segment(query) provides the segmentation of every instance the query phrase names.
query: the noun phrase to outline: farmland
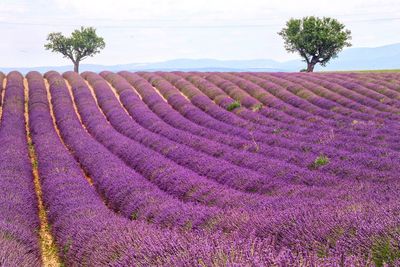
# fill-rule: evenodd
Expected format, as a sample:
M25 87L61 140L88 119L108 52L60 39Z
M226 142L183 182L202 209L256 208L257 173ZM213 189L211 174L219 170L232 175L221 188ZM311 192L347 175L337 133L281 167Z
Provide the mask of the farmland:
M400 72L341 73L299 73L113 72L58 73L51 71L44 74L30 72L25 77L16 71L1 75L0 183L0 266L150 266L379 266L400 264Z

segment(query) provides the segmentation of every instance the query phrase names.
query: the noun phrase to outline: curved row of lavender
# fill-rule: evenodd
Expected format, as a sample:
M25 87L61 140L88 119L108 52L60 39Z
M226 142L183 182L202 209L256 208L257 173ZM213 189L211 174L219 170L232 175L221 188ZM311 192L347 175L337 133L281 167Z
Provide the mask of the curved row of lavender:
M189 204L184 204L173 197L163 192L138 173L126 166L123 161L109 151L88 134L83 127L73 108L73 104L63 78L54 74L52 78L56 82L60 84L57 89L57 93L62 96L61 100L69 104L65 107L64 116L69 116L67 121L57 117L57 123L61 136L85 171L92 179L95 186L109 206L126 217L134 219L143 219L149 221L154 221L160 224L178 226L190 225L195 228L202 224L207 225L207 221L219 219L220 215L220 211L216 209L202 207ZM80 110L91 107L83 97L79 97L80 101L77 101ZM97 121L92 119L86 128L101 126ZM80 90L79 95L85 94L84 88L73 86L73 91ZM81 117L86 121L85 113L81 113ZM137 154L136 159L143 161Z
M306 205L307 197L292 198L279 209L286 209L282 212L272 211L264 213L260 206L272 206L277 210L278 203L270 202L275 198L261 197L254 193L252 202L249 198L244 198L233 191L225 194L231 194L233 200L238 199L230 202L233 208L244 208L236 201L242 199L239 203L244 203L256 213L251 214L250 224L237 224L239 232L254 229L257 238L270 241L269 232L272 236L281 235L279 239L272 241L282 249L293 248L296 246L303 246L302 253L309 252L303 248L317 249L313 245L318 242L320 253L326 253L328 259L337 259L337 255L344 260L353 248L351 248L352 241L358 240L363 247L371 247L371 242L367 237L371 235L376 235L378 230L383 231L388 230L396 224L397 220L390 221L390 225L372 229L365 229L358 227L354 224L355 216L365 218L367 214L355 214L351 212L340 215L341 209L347 209L355 203L363 203L367 201L367 197L365 193L376 189L373 185L367 183L363 192L357 192L361 197L338 203L332 198L327 197L316 205L311 202L317 202L316 198ZM88 87L78 75L70 72L64 75L71 85L78 111L87 130L99 141L135 169L141 169L140 159L144 158L157 169L159 158L154 153L150 154L139 145L126 139L106 123L106 118L101 113L94 100ZM341 227L358 232L350 236L345 233L335 241L340 244L335 247L326 247L321 240L330 239L335 230ZM338 198L356 192L353 190L347 191L340 188L329 188L326 183L326 188L321 189L326 195L333 194ZM287 232L287 220L294 217L300 220L304 220L304 224L298 224ZM224 207L219 203L225 203L225 206L229 206L224 195L215 195L213 205ZM174 180L155 181L158 186L170 193L167 185ZM133 163L129 158L130 153L123 153L125 149L137 158ZM142 175L154 182L154 178L147 173L142 171ZM342 183L345 188L354 187L358 184ZM354 254L361 254L368 255L368 251L361 249ZM383 215L378 205L373 207L376 213ZM202 181L200 177L194 179L187 171L187 178L195 180ZM180 171L178 166L170 165L170 170ZM315 231L312 235L304 236L304 232ZM310 186L313 192L318 192L319 188ZM320 220L326 224L319 226L315 224ZM314 212L325 207L324 212ZM253 202L260 204L254 207ZM188 182L180 180L184 185ZM250 227L253 223L258 227ZM262 215L257 217L256 212ZM266 218L271 221L266 223ZM99 104L106 110L103 104ZM141 152L136 156L137 151ZM200 204L207 204L201 201ZM151 223L158 223L156 220ZM97 83L97 87L102 86ZM206 188L203 183L202 188Z
M168 265L202 265L349 266L395 265L399 263L400 190L398 166L400 162L399 139L395 134L399 127L399 74L342 74L192 73L119 73L103 72L99 75L88 72L80 75L68 71L62 76L55 72L48 72L45 76L50 85L51 106L48 101L43 77L37 73L28 73L30 127L37 155L44 202L60 255L67 265ZM23 100L13 114L18 118L23 114ZM242 105L232 110L228 107L237 100ZM18 91L23 88L21 78ZM25 127L17 123L12 127ZM57 125L59 136L53 128ZM52 106L54 120L50 115Z
M77 163L61 141L54 128L46 93L46 89L41 75L33 72L27 75L30 93L29 106L29 112L31 131L38 160L39 174L42 180L43 199L48 212L49 222L63 261L67 266L122 266L145 265L159 266L218 265L224 264L241 265L247 264L258 265L295 265L304 259L297 257L289 252L283 253L275 250L269 243L254 239L243 240L226 237L218 233L200 234L180 232L160 228L142 221L132 222L116 214L103 203L101 197L85 178L82 171ZM58 73L50 72L45 75L50 84L51 99L57 124L63 129L69 124L73 126L76 119L65 86L64 81ZM314 256L306 257L305 262L315 265L319 262L329 264L338 259L321 260ZM63 135L76 134L76 138L80 139L79 131L73 131ZM355 259L348 258L347 262L359 262Z
M270 158L276 159L277 158L304 167L310 166L317 157L322 154L334 159L330 164L320 169L325 172L338 176L342 178L349 177L353 179L380 179L383 177L394 177L393 170L397 164L393 164L398 162L398 154L392 155L393 153L388 154L386 150L384 155L380 151L375 158L369 155L373 152L353 154L341 151L338 152L333 146L322 145L316 146L312 143L297 143L293 140L286 138L280 138L275 135L265 135L259 138L271 143L259 145L258 154L262 154ZM187 118L175 123L176 117L172 116L173 112L168 110L168 104L167 106L157 93L148 93L152 88L142 86L142 79L136 77L134 85L138 88L138 91L147 90L147 96L142 92L143 101L151 103L150 107L158 105L158 110L152 109L164 118L168 116L169 121L175 120L173 125L179 127L183 125L189 131L193 133L199 133L197 125L192 123L190 128L186 127L190 122ZM237 149L243 145L243 140L238 140L233 136L226 135L226 137L218 140L229 140L230 144L235 144ZM175 93L168 93L169 99L180 97L181 100L185 101L181 96ZM208 133L212 132L214 138L219 134L211 131L224 127L222 126L202 132ZM207 121L207 114L202 114L196 110L199 118L201 115L203 121ZM276 165L267 164L264 168L273 167L276 169ZM159 108L162 104L166 109L161 113ZM212 103L208 103L207 110L212 110ZM237 156L237 160L241 159L240 154L231 154ZM252 162L248 164L262 168ZM170 85L168 91L175 90ZM283 168L295 170L295 168L289 168L282 166ZM162 83L158 81L158 86L161 87ZM361 146L364 142L358 142ZM149 102L150 96L153 100ZM255 154L252 158L258 157Z
M394 260L388 256L397 251L396 243L399 239L395 229L399 222L396 216L399 206L396 200L399 196L397 191L399 172L397 167L400 157L395 146L398 139L389 136L392 127L397 128L398 121L394 120L396 111L393 115L383 120L379 117L366 115L364 122L361 117L352 118L344 122L338 121L338 134L331 124L328 129L333 129L333 135L323 142L319 142L318 135L311 135L316 123L303 121L303 129L308 129L308 143L305 137L299 146L295 147L297 139L289 135L281 135L277 140L276 135L264 136L280 141L279 146L283 148L281 154L277 149L275 156L284 160L289 151L296 152L300 160L302 155L307 164L299 166L309 166L319 153L329 156L330 163L316 168L315 172L324 172L336 176L336 188L327 182L324 191L314 185L300 191L295 190L288 195L284 205L277 207L269 225L257 222L262 227L265 235L279 236L277 242L288 246L299 245L306 246L311 243L324 244L322 250L324 255L336 251L354 252L354 244L365 255L374 255L378 262ZM224 129L231 129L236 133L242 131L240 124L235 128L227 111L220 110L221 117L217 118L216 113L211 114L210 110L215 111L215 104L202 102L198 99L193 100L196 93L190 89L190 85L178 79L174 82L171 73L136 73L120 72L121 76L104 71L101 75L111 83L118 94L121 102L131 116L144 127L169 139L193 147L197 146L189 142L190 135L205 144L210 141L211 149L198 149L209 155L216 151L215 144L220 145L217 149L228 149L223 144L230 145L239 156L245 150L255 157L259 157L260 153L267 157L271 155L262 153L263 149L269 150L275 146L263 142L258 149L248 150L246 146L246 137L241 138ZM177 73L195 84L203 93L213 99L206 85L200 86L199 81L209 75L231 78L237 74L213 74L194 73L191 78L185 74ZM299 196L313 194L321 198L311 205ZM372 141L376 133L387 138L377 140L374 145L369 145L370 137L365 135L370 131ZM304 136L306 132L296 131L293 123L290 131ZM347 123L351 127L341 129L340 123ZM302 203L305 208L300 213L297 203ZM313 156L307 156L308 151L316 148ZM297 223L286 225L290 217ZM327 129L322 118L320 129ZM361 129L351 126L365 123ZM385 246L389 247L389 254L383 252ZM272 197L285 193L277 191ZM179 142L175 135L179 134L182 138ZM347 139L351 140L348 145L343 145ZM169 79L176 87L167 84ZM223 102L221 95L216 103ZM252 111L246 111L262 114L259 110ZM156 76L169 77L165 80ZM151 121L151 123L144 121L143 117ZM195 106L204 111L195 110ZM311 148L302 149L303 145ZM313 78L306 76L305 80ZM256 84L247 81L252 86ZM296 207L290 211L291 206Z
M78 109L87 128L100 142L103 142L112 151L129 163L131 161L126 159L129 155L135 155L138 159L145 157L149 163L156 167L159 163L160 157L155 154L150 154L137 143L132 147L132 143L119 135L108 125L98 109L95 102L92 98L88 87L79 76L73 73L66 73L65 75L72 86L72 90L74 94ZM235 208L236 212L229 211L229 218L226 214L221 221L214 221L213 229L224 229L224 231L232 230L232 228L240 228L240 234L245 235L250 230L255 231L257 236L265 236L265 228L271 228L265 220L267 216L276 215L275 210L284 208L285 206L278 207L286 200L271 198L267 198L253 195L251 203L245 195L233 191L218 195L225 199L231 197L230 202L223 202L219 199L214 199L212 205L224 208L226 213L228 208ZM100 106L107 115L112 125L115 125L115 119L123 116L119 104L111 105L113 98L117 101L105 82L97 74L84 74L94 85L94 90L98 98ZM146 131L137 125L130 125L134 123L127 118L125 124L121 124L116 128L121 129L127 128L133 131ZM184 146L167 147L170 143L161 138L159 141L154 140L158 146L164 147L168 149L184 149ZM122 141L128 152L130 148L130 154L120 154L117 144ZM189 159L197 157L195 151L186 150L188 154L186 155ZM155 183L165 189L165 183L169 181L165 179L163 181L159 181ZM297 185L290 186L290 191L295 192L300 192ZM305 200L300 204L304 205L307 200L311 204L317 200L310 198ZM298 206L300 203L296 197L296 203L292 202L291 207ZM151 181L155 179L146 173L142 174ZM177 166L170 165L169 168L178 172ZM254 200L259 203L258 207L250 205ZM247 215L248 211L243 208L251 208L251 213ZM108 136L102 137L105 132L109 132ZM231 223L230 227L226 226L228 222ZM326 182L325 187L324 190L328 190ZM130 165L134 168L139 165ZM111 141L114 146L109 146ZM264 209L259 209L262 204ZM198 164L194 160L192 164ZM251 187L257 187L256 183ZM146 140L142 141L146 145ZM244 202L245 207L241 206ZM103 141L107 138L107 142ZM187 175L191 175L188 171ZM315 187L311 189L315 191ZM197 180L202 179L198 177Z
M0 132L0 266L40 266L39 240L37 233L39 226L38 208L33 179L32 168L28 153L28 147L26 131L25 127L24 106L25 97L24 96L23 77L18 72L12 72L7 75L7 82L5 90L4 103L2 107L2 114ZM0 75L1 85L4 79L4 74Z
M296 102L300 99L297 95L293 94L286 98L287 103L284 102L279 98L265 91L265 89L258 84L255 83L235 75L224 74L219 75L228 79L236 85L268 107L270 107L284 110L285 112L294 116L298 117L298 113L301 109L296 108L299 104ZM283 117L288 123L296 123L296 126L299 125L307 124L309 129L308 134L312 133L319 129L328 130L330 129L326 126L323 120L321 120L314 116L307 116L307 113L299 118L294 119L281 114L277 117L273 117L281 121ZM359 125L353 121L349 124L339 120L335 122L335 129L338 136L343 131L348 134L344 135L350 140L360 134L364 136L366 132L358 133L363 128L354 127L354 124ZM345 93L345 96L340 95L336 95L335 101L342 104L344 100L348 100ZM374 130L380 130L381 122L377 120L368 122L375 124ZM320 91L321 85L316 82L310 84L307 89L315 87ZM272 87L274 89L285 89L274 84L269 83L261 85ZM302 76L302 78L308 80L315 80L312 75L308 76ZM297 76L294 73L293 75L285 76L285 80L289 80ZM352 147L345 142L340 144L348 149ZM270 112L271 109L260 109L260 113L264 114L264 110ZM361 111L364 112L367 107L361 105ZM357 102L351 100L350 102L353 107ZM300 87L301 82L297 82L295 86ZM351 89L344 92L352 93ZM346 130L351 126L351 131ZM299 96L306 97L306 96L300 94ZM317 125L314 121L318 120ZM331 86L336 84L330 83ZM310 125L314 126L310 129ZM333 111L337 110L336 107Z
M302 167L305 167L314 161L318 154L323 154L336 159L331 164L324 169L332 174L351 176L355 178L361 177L365 178L370 177L378 177L384 173L391 176L393 167L393 159L390 158L386 160L381 158L374 160L369 157L367 162L365 159L365 153L352 154L345 151L338 151L330 146L323 145L318 146L311 144L309 146L310 153L304 153L302 144L286 138L281 138L278 136L272 136L264 133L260 133L261 127L253 126L253 135L258 142L268 142L258 152L272 158L279 158L286 161L293 162ZM194 86L189 85L177 77L174 83L182 85L177 88L185 88L181 90L191 99L191 102L200 107L212 116L216 116L216 114L220 114L219 118L222 122L226 122L231 124L235 124L235 118L229 119L229 112L220 108L219 110L206 96L199 94ZM167 90L168 94L164 92L168 96L168 100L173 98L180 98L180 102L184 105L188 103L178 92L171 87L162 87L162 81L158 80L150 80L158 84L158 88ZM210 91L217 88L211 87L206 85L206 90ZM154 79L157 77L149 73L148 76ZM203 88L201 84L195 83L201 88ZM360 169L367 167L364 172ZM207 117L203 116L205 121L207 121ZM171 79L172 74L167 74ZM240 123L245 125L245 122ZM291 147L291 150L286 149Z

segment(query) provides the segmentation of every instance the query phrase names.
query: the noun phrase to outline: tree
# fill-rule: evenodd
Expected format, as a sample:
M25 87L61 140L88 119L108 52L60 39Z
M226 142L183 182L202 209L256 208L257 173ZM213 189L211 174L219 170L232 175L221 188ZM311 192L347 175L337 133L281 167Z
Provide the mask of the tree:
M291 53L298 52L307 64L307 72L312 72L316 64L320 64L324 67L332 58L336 58L339 52L345 47L351 46L350 39L351 41L351 32L344 28L346 27L335 19L326 17L320 18L311 16L300 19L291 19L286 23L286 27L281 30L278 34L283 37L286 50Z
M104 39L96 35L96 30L92 27L81 27L80 30L76 30L72 33L70 37L66 37L59 32L54 32L49 34L47 38L48 43L44 45L46 49L55 52L61 53L64 57L69 58L73 62L74 66L74 71L79 73L79 62L90 56L91 57L100 52L101 49L104 49L105 45Z

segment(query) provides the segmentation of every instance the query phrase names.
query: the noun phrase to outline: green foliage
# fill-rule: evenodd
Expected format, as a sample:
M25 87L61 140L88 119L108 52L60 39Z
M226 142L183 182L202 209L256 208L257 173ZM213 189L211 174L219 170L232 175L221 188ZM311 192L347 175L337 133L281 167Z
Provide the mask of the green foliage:
M68 238L67 242L64 244L63 249L63 254L66 255L71 247L72 245L72 239L70 238Z
M132 212L131 216L131 220L137 220L139 216L138 211L133 211L135 212Z
M328 251L327 247L322 244L318 244L316 250L317 257L322 258L324 258L328 256Z
M324 155L319 155L321 156L318 156L310 166L312 169L316 169L329 163L330 161L328 157Z
M380 238L375 241L372 247L372 258L376 266L381 267L379 266L384 266L384 264L391 264L397 260L398 259L400 259L400 249L398 246L394 245L391 243L389 238Z
M232 102L229 106L228 104L227 110L230 111L231 111L237 108L241 107L241 105L239 101L236 101Z
M101 49L104 49L105 45L103 38L98 36L94 27L81 27L80 29L73 32L70 37L66 37L59 32L54 32L49 34L47 38L48 43L44 45L45 49L50 50L53 52L61 53L64 57L68 58L73 62L75 67L75 71L78 71L79 62L84 59L90 56L91 57L100 52Z
M350 39L351 41L351 32L345 28L345 25L332 18L326 17L320 18L311 16L300 19L291 19L286 23L286 27L281 30L278 34L282 36L287 51L293 53L299 53L307 64L307 71L309 72L313 71L314 66L318 63L324 66L333 58L336 58L339 52L345 47L351 46Z

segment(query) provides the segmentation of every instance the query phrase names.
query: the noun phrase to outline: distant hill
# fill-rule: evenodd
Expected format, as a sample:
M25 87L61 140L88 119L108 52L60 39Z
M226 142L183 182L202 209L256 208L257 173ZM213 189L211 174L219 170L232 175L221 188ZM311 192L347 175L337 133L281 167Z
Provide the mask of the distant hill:
M340 54L338 58L332 61L325 69L328 70L367 70L390 69L396 69L400 68L400 43L390 45L372 48L352 48L345 50Z
M107 66L108 65L82 64L80 68L81 71L93 71L97 72L105 70L116 71L126 70L131 71L178 71L176 70L185 71L256 71L277 72L275 71L287 72L298 71L305 67L305 63L300 60L293 60L284 62L280 62L270 59L236 60L198 59L176 59L162 62L150 63L137 63ZM331 61L329 65L324 68L317 66L316 70L336 71L343 70L368 70L391 69L400 69L400 43L372 48L349 48L340 53L338 58ZM16 69L23 73L26 73L33 70L44 72L51 70L55 70L61 72L72 70L72 65L70 66L49 66L25 68L0 68L1 71L6 72Z

